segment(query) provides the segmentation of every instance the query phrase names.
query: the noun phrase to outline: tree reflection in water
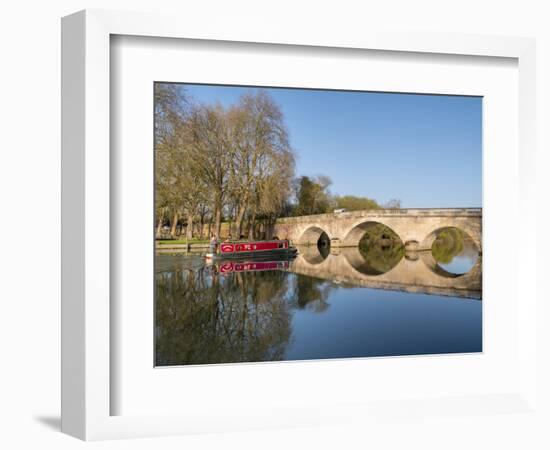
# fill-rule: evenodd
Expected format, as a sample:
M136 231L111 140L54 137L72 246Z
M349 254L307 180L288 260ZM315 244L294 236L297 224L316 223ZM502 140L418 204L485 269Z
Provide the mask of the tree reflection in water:
M316 312L323 312L327 310L329 306L328 300L329 294L332 288L332 283L319 279L301 275L294 275L294 289L295 295L291 305L299 309L310 309Z
M401 315L404 331L415 329L414 335L431 336L416 347L413 353L427 353L433 342L440 342L442 329L448 330L449 342L461 343L461 339L472 335L470 329L458 330L455 318L458 311L478 317L480 309L467 301L434 303L433 297L422 293L401 292L401 287L390 293L391 286L357 292L370 284L357 284L357 274L347 279L350 265L372 281L393 268L404 258L404 248L400 240L395 238L390 230L378 227L365 235L359 247L325 255L320 252L329 246L306 247L295 261L308 269L302 275L292 264L279 266L290 271L282 270L220 273L213 267L206 266L203 258L196 256L156 256L155 326L155 362L157 366L271 361L325 357L319 351L319 342L325 338L326 354L335 357L349 354L351 347L354 355L370 355L371 342L366 338L373 333L381 337L377 344L396 342L393 335L394 327L386 327L387 319ZM442 266L445 279L449 274L458 279L457 273L465 273L463 259L478 261L480 257L475 247L470 256L468 240L463 234L451 231L437 235L431 253L424 251L423 255L430 260L429 271ZM436 322L423 323L422 315L410 312L428 311L449 325L443 328ZM401 303L400 310L393 309L395 302L381 302L380 298L395 298L398 302L409 295L418 299L416 307L408 301ZM373 355L402 354L393 347L389 350L377 350ZM407 267L425 268L420 261L402 260ZM450 345L437 352L473 347ZM408 347L410 338L402 341L404 354L411 351ZM363 326L373 314L382 319ZM332 330L333 340L327 338L326 330ZM349 338L340 339L334 330ZM351 335L364 337L356 342ZM454 266L443 266L449 260ZM471 289L462 285L456 289ZM433 286L428 284L427 294Z
M432 245L431 252L434 259L443 269L456 274L463 274L469 271L477 261L479 252L473 241L468 235L458 228L449 227L436 231L436 237Z
M397 265L404 255L405 251L403 243L397 234L387 226L377 223L372 223L367 226L364 235L359 243L359 250L364 260L361 270L364 273L370 275L379 275L387 272Z
M226 275L219 275L209 267L191 268L177 267L169 271L161 271L156 274L155 333L156 365L172 365L281 360L290 337L290 307L285 295L287 291L286 273L279 271L256 273L234 273Z
M437 262L447 264L451 262L455 256L459 255L464 249L464 244L465 236L463 232L457 228L446 228L437 233L437 236L432 246L432 254Z

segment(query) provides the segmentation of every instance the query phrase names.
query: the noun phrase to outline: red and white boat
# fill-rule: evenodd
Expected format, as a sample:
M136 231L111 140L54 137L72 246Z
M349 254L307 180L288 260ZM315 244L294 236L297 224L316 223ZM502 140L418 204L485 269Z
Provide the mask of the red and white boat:
M249 261L245 262L231 261L225 261L220 263L218 269L221 274L245 272L274 271L272 270L287 270L289 267L289 262L287 259L282 261Z
M291 258L295 256L297 252L296 248L291 246L288 240L271 240L267 241L251 241L229 242L223 242L219 244L216 253L206 253L206 259L251 259L276 257L277 259L284 258Z

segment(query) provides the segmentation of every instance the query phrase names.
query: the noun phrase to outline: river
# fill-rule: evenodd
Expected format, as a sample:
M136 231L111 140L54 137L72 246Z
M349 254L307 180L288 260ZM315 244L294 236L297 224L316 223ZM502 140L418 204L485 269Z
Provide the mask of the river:
M416 254L381 246L365 251L359 249L301 248L296 259L289 261L274 261L257 264L207 264L201 255L156 255L155 330L155 359L158 366L385 356L477 352L482 350L481 255L467 242L450 249L435 245L430 253Z

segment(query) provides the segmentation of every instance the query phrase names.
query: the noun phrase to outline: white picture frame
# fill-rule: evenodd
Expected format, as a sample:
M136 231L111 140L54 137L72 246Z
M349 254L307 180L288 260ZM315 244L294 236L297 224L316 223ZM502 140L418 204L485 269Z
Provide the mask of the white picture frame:
M518 211L525 226L534 229L536 220L533 195L535 166L535 44L532 39L431 33L427 34L353 30L348 33L313 33L302 30L268 31L258 25L242 26L220 23L208 28L199 22L169 15L87 10L65 17L62 23L62 125L62 431L85 440L151 436L321 423L325 420L354 417L368 420L387 413L389 406L381 402L331 405L329 414L317 405L305 405L301 408L280 405L272 412L249 413L248 420L224 420L222 415L193 414L189 412L168 414L111 415L111 396L114 386L110 377L112 323L110 319L110 269L111 245L110 180L117 175L110 172L110 40L112 35L194 39L231 42L296 45L304 47L326 47L334 49L363 49L385 51L512 58L518 60L519 92L519 156ZM504 403L519 411L536 407L536 291L534 283L525 283L532 278L536 249L534 241L517 248L519 261L530 261L529 265L518 264L517 283L522 286L522 297L517 320L518 333L519 377L516 391L483 397L474 395L458 403L451 398L426 399L424 405L441 411L459 408L465 415L496 410Z

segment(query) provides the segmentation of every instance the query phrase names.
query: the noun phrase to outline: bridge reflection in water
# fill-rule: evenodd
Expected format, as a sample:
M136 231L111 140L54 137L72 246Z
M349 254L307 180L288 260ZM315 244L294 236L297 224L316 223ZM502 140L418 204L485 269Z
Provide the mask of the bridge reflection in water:
M330 243L299 247L299 255L291 261L223 261L208 265L200 255L156 255L155 308L155 362L156 366L361 357L476 352L482 351L481 258L475 246L470 246L461 234L448 232L432 245L432 251L411 251L389 235L368 246L330 248Z
M289 270L295 273L332 281L338 283L344 283L363 287L411 292L463 298L481 299L482 283L481 256L471 252L469 257L473 259L473 266L465 274L455 274L448 271L436 261L431 251L411 252L404 252L393 267L383 273L376 273L366 260L359 247L333 248L314 246L298 246L299 254L295 260L291 262Z

